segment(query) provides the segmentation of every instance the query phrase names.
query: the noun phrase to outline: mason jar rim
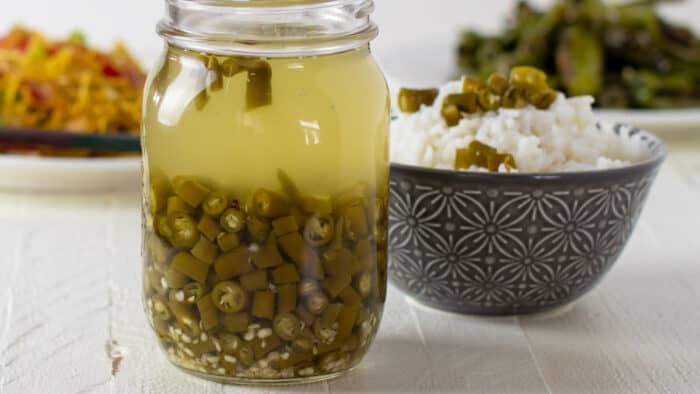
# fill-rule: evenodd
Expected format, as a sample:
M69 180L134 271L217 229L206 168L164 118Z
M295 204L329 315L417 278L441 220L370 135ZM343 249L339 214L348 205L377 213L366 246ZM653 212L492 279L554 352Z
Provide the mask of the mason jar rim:
M340 52L365 46L378 35L378 29L369 17L374 9L374 0L166 0L166 15L158 25L158 33L170 43L188 49L212 53L248 55L270 57L312 55Z

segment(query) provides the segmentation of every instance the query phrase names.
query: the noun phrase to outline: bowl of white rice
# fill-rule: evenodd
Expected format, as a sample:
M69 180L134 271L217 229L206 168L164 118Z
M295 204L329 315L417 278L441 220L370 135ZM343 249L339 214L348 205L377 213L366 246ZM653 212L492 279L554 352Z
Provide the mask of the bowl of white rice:
M441 104L449 95L461 92L463 81L456 81L441 87L433 105L422 105L418 111L398 114L392 122L391 139L392 168L390 185L389 232L390 279L394 285L421 303L440 309L464 313L499 315L537 312L573 302L595 286L621 254L633 230L658 171L666 156L665 144L651 134L631 126L597 122L592 110L593 99L589 97L568 98L560 93L547 109L526 106L463 114L457 124L448 127ZM514 160L514 165L501 164L489 170L475 165L455 170L460 150L476 142Z

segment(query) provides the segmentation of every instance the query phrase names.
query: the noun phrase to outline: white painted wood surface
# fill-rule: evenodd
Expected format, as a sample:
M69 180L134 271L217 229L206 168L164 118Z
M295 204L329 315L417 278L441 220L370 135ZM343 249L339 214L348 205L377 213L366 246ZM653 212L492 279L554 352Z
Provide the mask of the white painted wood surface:
M99 195L0 194L0 393L210 393L345 392L488 393L700 393L700 235L700 138L693 142L687 140L671 141L671 157L663 169L635 233L623 256L601 285L574 306L545 315L496 318L468 317L438 312L416 305L392 287L380 335L364 363L352 374L327 383L280 389L228 387L190 377L170 366L160 352L141 311L139 201L137 192Z

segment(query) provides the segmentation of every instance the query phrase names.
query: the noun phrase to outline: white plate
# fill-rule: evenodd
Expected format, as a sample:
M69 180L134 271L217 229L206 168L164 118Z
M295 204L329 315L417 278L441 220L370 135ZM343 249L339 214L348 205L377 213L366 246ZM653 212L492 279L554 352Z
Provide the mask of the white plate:
M120 158L52 158L32 156L10 155L0 154L0 190L29 191L47 191L64 192L87 191L127 190L137 190L140 185L140 157Z
M596 110L596 113L600 120L607 122L615 122L628 124L653 132L658 135L667 136L689 132L698 133L700 136L700 108L696 109L660 110Z

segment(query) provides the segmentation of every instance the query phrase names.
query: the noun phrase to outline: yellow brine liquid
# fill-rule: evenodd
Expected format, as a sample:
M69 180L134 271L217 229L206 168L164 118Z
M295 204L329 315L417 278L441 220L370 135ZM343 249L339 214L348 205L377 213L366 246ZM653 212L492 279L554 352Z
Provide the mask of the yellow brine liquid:
M246 107L248 73L241 72L230 78L222 77L222 90L210 91L206 104L197 109L197 95L205 89L210 72L199 54L182 50L174 49L169 51L163 67L150 83L145 110L144 139L147 163L151 173L170 177L178 175L195 175L203 177L217 186L238 194L243 194L255 187L271 187L277 184L276 171L281 167L305 190L316 193L334 192L356 182L366 182L371 185L386 185L388 181L388 120L389 103L386 85L382 75L367 49L315 57L266 59L271 68L271 104L252 109ZM222 64L226 57L219 57Z
M144 301L147 317L170 361L189 372L227 383L300 382L327 379L355 367L366 353L376 333L386 297L389 102L386 84L368 49L314 57L262 59L204 54L170 47L165 58L147 85L143 131L144 163Z

